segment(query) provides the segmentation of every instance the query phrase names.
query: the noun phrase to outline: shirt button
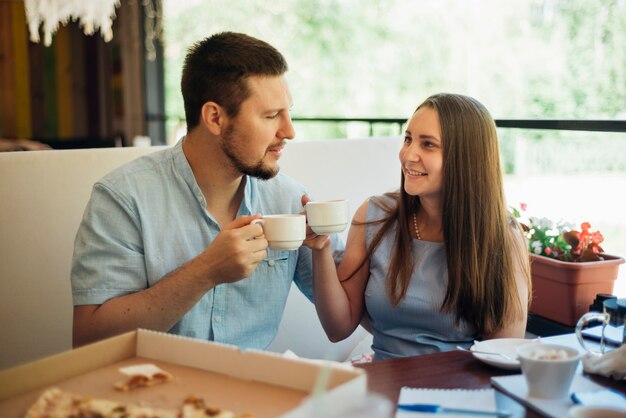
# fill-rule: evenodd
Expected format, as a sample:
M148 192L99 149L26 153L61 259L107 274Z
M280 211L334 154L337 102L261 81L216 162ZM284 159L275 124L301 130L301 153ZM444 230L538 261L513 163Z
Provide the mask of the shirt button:
M268 262L269 266L273 266L275 265L275 261L272 259L268 260Z
M221 322L222 320L222 316L220 315L216 315L215 317L215 321L217 322Z

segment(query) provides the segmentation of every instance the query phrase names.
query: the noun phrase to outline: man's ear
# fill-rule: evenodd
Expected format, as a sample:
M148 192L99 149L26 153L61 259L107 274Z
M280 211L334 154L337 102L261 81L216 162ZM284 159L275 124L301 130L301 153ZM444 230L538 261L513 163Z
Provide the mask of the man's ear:
M227 117L225 111L221 106L214 102L205 102L201 109L201 123L214 135L220 135L226 123Z

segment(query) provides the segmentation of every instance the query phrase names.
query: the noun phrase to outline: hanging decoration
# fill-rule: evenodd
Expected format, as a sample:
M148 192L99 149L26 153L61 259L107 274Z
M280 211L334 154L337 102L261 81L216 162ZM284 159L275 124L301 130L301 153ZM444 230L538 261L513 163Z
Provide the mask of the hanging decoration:
M116 15L115 10L120 4L120 0L24 0L26 18L27 18L31 41L38 43L40 39L40 26L43 33L43 41L45 46L50 46L52 42L52 37L58 28L60 24L66 25L70 19L78 22L86 35L92 35L96 30L100 31L105 41L109 42L113 37L112 22Z

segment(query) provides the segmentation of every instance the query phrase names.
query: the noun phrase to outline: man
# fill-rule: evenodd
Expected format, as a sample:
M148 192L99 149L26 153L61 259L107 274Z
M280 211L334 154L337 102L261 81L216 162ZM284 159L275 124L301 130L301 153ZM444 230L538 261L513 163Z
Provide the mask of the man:
M95 184L76 238L72 272L74 307L73 344L77 346L141 327L264 350L274 338L292 281L311 299L311 249L302 247L297 251L276 251L268 248L261 225L250 223L262 214L300 212L307 199L304 188L288 177L278 173L278 162L286 142L296 136L290 117L291 97L285 77L287 64L283 56L269 44L246 35L227 32L214 35L194 45L189 51L184 64L181 85L188 129L187 135L172 148L145 156L114 171ZM312 235L304 244L311 247L328 246L328 237Z

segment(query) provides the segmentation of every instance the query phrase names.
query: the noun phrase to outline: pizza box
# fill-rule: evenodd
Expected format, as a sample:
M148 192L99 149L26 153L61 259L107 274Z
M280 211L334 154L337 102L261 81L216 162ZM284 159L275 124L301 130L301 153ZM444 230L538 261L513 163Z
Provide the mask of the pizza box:
M286 358L274 353L252 350L241 350L233 346L141 329L23 365L0 371L0 418L21 418L46 388L55 387L81 395L158 408L179 408L188 396L202 397L207 405L232 411L238 414L251 413L258 417L297 416L299 406L321 382L325 382L327 402L336 397L337 402L362 397L366 394L366 376L364 371L338 363ZM152 363L173 375L170 382L123 392L114 389L114 384L127 378L118 371L122 366Z

